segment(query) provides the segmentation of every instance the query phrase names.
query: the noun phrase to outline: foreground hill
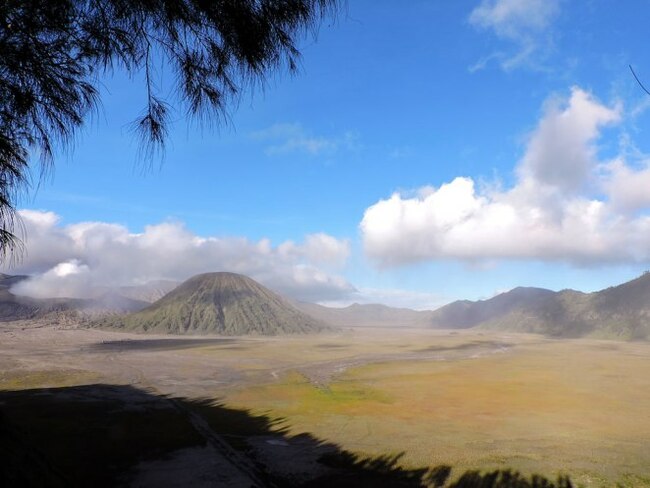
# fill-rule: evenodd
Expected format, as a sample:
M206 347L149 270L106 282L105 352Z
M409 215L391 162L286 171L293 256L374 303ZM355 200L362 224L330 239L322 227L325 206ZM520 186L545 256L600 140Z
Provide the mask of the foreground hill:
M584 293L572 290L563 290L559 292L536 288L517 288L487 300L477 301L457 301L432 312L431 326L443 328L463 328L478 327L488 329L521 332L529 332L561 337L578 337L587 335L596 337L624 339L629 340L650 339L650 274L646 274L629 282L594 293Z
M341 308L328 307L316 304L300 302L295 305L302 311L318 319L338 327L364 326L369 327L394 327L398 326L415 327L425 327L430 326L432 311L420 311L404 308L395 308L380 304L354 304Z
M220 272L197 275L184 282L150 306L140 311L129 315L109 317L96 321L95 326L137 332L185 334L212 334L235 335L252 334L271 335L316 332L328 329L326 324L298 310L281 297L248 277L232 273Z

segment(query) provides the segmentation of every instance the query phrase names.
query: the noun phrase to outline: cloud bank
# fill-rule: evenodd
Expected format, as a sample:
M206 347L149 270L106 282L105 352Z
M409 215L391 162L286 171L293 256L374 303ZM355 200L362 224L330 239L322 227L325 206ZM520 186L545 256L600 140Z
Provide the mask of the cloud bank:
M632 167L622 156L606 161L599 161L597 153L597 143L605 127L618 124L623 116L621 106L605 106L587 92L575 86L566 100L553 99L546 104L544 113L536 128L529 137L525 152L515 169L516 183L508 189L478 185L472 178L459 177L437 188L423 187L414 196L398 193L369 207L365 212L360 227L366 253L381 266L393 266L427 260L456 259L470 262L500 259L526 259L572 263L580 265L650 261L650 218L647 212L650 206L650 163L644 160Z
M37 297L92 297L100 287L144 284L149 281L163 279L184 280L195 274L213 271L228 271L246 274L275 290L295 299L311 301L343 299L356 290L350 283L334 272L336 268L344 264L350 253L349 243L323 233L308 235L303 243L285 242L275 247L266 239L254 242L242 237L204 237L193 234L179 222L168 222L147 226L142 233L134 233L122 225L100 222L84 222L68 225L61 225L59 216L52 212L21 210L20 215L27 231L26 255L18 267L3 270L13 274L31 274L33 278L21 283L12 289L15 293Z

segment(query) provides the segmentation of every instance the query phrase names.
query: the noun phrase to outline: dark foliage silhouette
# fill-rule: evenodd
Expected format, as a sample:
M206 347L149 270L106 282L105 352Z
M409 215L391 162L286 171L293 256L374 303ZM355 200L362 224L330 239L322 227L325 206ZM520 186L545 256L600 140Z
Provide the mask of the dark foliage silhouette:
M174 75L174 97L189 116L205 121L224 121L230 101L244 90L262 83L270 74L279 69L297 70L300 54L296 46L297 38L306 31L315 30L325 16L336 13L338 0L4 0L0 4L0 249L4 257L21 244L14 234L16 197L27 183L31 156L40 157L42 171L50 168L57 145L66 146L98 103L98 86L101 76L114 69L121 69L131 74L143 73L146 87L144 110L132 126L142 139L145 154L151 155L165 143L170 117L170 100L162 97L157 87L154 66L164 65Z
M538 475L528 477L508 469L485 473L470 471L458 475L449 465L407 470L398 464L403 454L368 457L359 456L309 434L290 436L286 419L254 414L248 411L231 408L207 399L175 398L128 386L99 384L74 387L0 392L0 486L118 486L130 483L129 472L141 460L162 459L178 449L211 444L226 459L251 478L255 487L362 487L537 488L572 488L569 478L560 478L555 482Z

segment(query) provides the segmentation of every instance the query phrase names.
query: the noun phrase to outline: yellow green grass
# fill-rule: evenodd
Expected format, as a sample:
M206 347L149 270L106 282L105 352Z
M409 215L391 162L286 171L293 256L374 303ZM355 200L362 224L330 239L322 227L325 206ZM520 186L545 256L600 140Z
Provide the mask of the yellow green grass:
M96 373L88 371L73 369L26 370L0 370L0 390L18 390L49 387L60 387L73 386L93 383L101 380L102 376Z
M373 455L404 452L403 462L409 466L448 464L470 468L511 468L550 475L560 472L569 474L587 486L608 486L616 482L626 486L650 486L650 364L650 345L591 341L542 341L525 343L511 352L461 360L443 361L408 361L366 365L349 370L325 387L314 384L297 372L288 373L279 382L248 387L228 393L228 404L286 418L286 424L293 433L308 432L354 451Z

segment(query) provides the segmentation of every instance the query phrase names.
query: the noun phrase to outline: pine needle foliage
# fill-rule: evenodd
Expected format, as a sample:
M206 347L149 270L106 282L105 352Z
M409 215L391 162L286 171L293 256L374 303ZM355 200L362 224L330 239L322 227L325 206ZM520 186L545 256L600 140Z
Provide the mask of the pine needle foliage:
M42 174L52 167L56 150L67 146L88 116L99 104L98 84L102 76L113 70L124 70L131 74L143 74L146 86L144 108L133 124L148 158L165 145L170 121L170 102L158 93L153 78L153 60L161 61L175 74L173 100L192 119L221 122L226 118L228 105L243 91L261 83L276 70L296 71L301 56L295 43L300 36L316 30L324 18L334 15L339 7L339 0L0 0L0 258L5 259L21 247L21 242L15 231L17 223L16 208L17 197L28 187L30 169L36 159Z

